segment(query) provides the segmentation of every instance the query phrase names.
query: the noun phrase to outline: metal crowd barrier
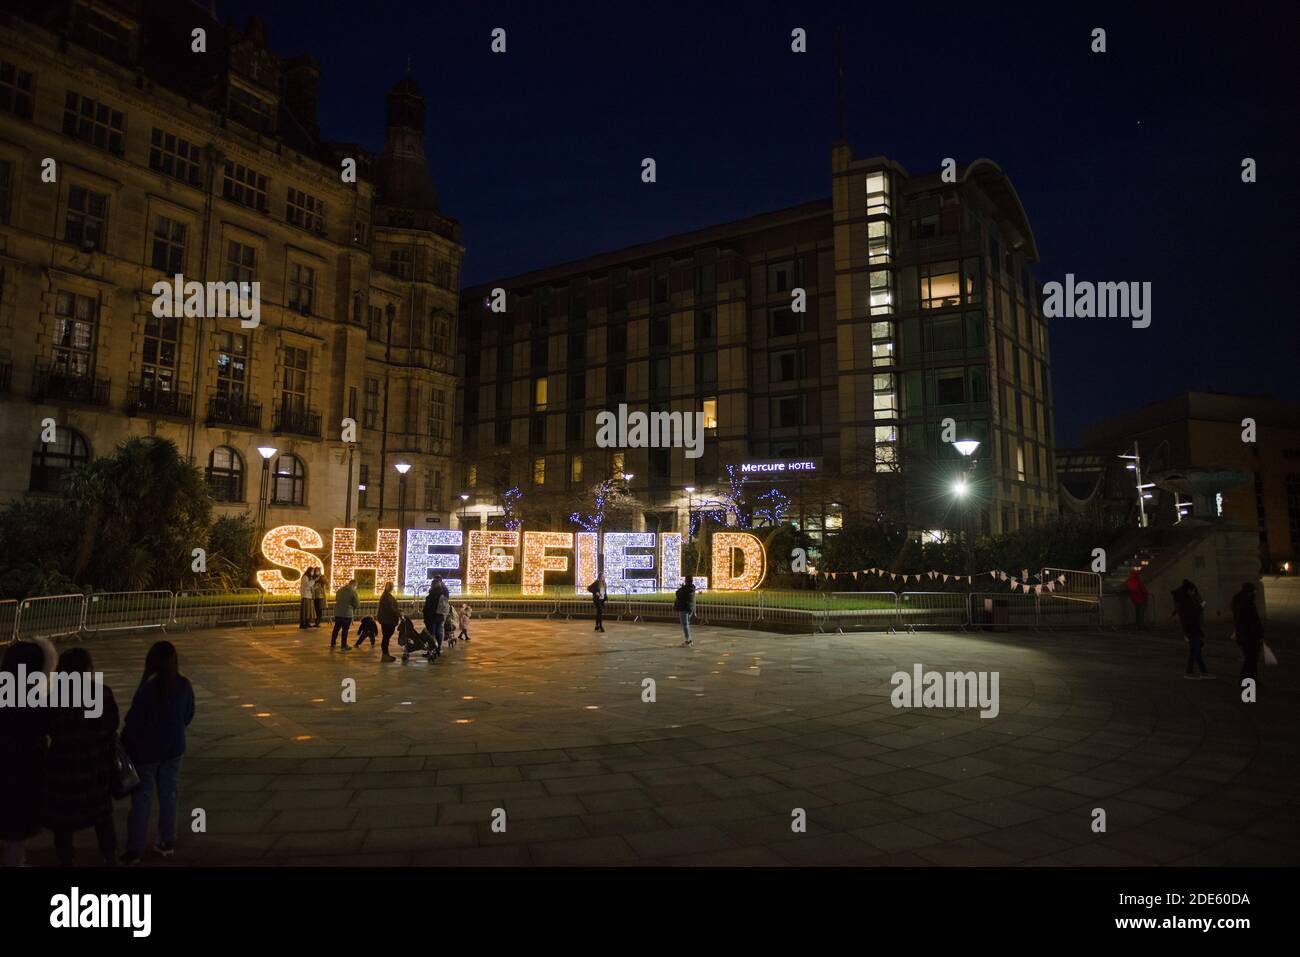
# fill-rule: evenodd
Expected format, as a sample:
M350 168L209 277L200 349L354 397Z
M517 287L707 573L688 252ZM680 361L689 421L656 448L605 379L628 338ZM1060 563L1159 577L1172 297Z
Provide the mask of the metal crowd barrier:
M706 624L791 626L815 632L890 631L924 628L985 629L1101 626L1098 575L1044 568L1044 578L1062 574L1075 575L1051 593L995 592L880 592L700 593L696 600L695 621ZM40 596L18 601L0 601L0 638L57 637L128 629L298 623L300 600L297 596L271 596L252 588L226 593L210 590L173 592L165 590ZM452 606L469 605L473 619L531 616L566 619L595 617L591 601L581 597L500 598L456 596ZM676 620L671 598L631 594L611 596L604 613L611 620ZM419 621L422 616L422 599L400 597L401 612ZM378 598L368 598L359 605L358 618L377 614ZM332 617L333 597L327 598L323 617Z

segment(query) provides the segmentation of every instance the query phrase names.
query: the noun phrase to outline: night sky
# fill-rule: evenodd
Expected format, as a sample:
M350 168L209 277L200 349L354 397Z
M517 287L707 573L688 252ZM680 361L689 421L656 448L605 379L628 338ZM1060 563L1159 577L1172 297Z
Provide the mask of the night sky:
M1282 295L1297 271L1296 93L1299 88L1293 7L1151 5L1151 12L1092 3L1061 13L1046 4L1017 13L1006 3L890 10L886 4L692 3L329 3L295 0L218 0L218 15L241 27L250 13L263 16L272 49L283 55L310 52L322 62L320 120L324 137L382 146L384 96L412 56L413 74L428 99L428 149L443 210L462 221L468 285L830 195L830 147L836 135L834 28L844 27L847 137L858 157L885 154L915 173L937 169L942 158L992 158L1009 175L1030 217L1041 255L1039 280L1152 281L1152 325L1141 331L1118 319L1059 319L1051 327L1058 447L1076 443L1081 426L1094 419L1195 388L1297 398L1297 325ZM808 30L808 54L790 53L790 32L796 25ZM1089 52L1091 29L1106 28L1108 53ZM490 31L507 29L508 53L490 53ZM640 160L657 159L658 183L641 183ZM1259 183L1241 183L1241 159L1257 160Z

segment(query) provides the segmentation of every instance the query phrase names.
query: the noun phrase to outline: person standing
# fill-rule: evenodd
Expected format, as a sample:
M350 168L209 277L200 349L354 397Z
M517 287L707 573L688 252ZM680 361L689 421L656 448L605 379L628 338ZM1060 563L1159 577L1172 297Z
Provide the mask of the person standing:
M26 860L26 841L39 832L42 826L41 805L45 777L50 708L0 707L0 777L4 782L0 787L0 867L23 867ZM27 677L48 670L43 649L31 641L17 641L8 645L0 662L0 669L16 687L24 688Z
M299 588L300 596L300 614L299 629L309 628L313 605L314 593L314 584L316 572L315 568L309 568L301 575Z
M1134 607L1136 625L1140 630L1144 625L1146 607L1149 600L1149 593L1140 576L1138 567L1133 567L1130 572L1126 582L1126 587L1131 601Z
M457 617L458 629L458 639L467 641L470 640L468 629L472 612L468 603L462 603L458 611Z
M335 640L341 635L341 650L350 650L348 643L348 635L353 618L359 610L359 601L355 586L356 580L354 576L341 588L337 591L334 610L334 625L331 637L331 650L335 645Z
M422 608L422 616L425 627L425 633L434 644L434 655L439 655L441 651L441 628L438 618L438 607L443 598L443 585L440 577L435 577L431 583Z
M602 573L589 586L588 590L592 595L593 604L595 611L595 632L605 632L603 621L603 610L608 597L604 578Z
M1231 608L1234 624L1236 640L1243 655L1243 661L1240 679L1243 683L1248 678L1258 683L1258 660L1263 645L1262 622L1257 609L1255 587L1253 583L1248 582L1243 584L1241 590L1232 598Z
M1202 650L1204 638L1203 621L1205 604L1195 584L1184 578L1181 585L1170 593L1174 603L1174 614L1178 617L1188 644L1188 656L1184 678L1193 679L1198 676L1194 668L1199 668L1200 677L1205 678L1211 677L1202 657Z
M144 674L125 719L122 738L140 776L140 786L132 793L125 853L120 860L124 864L139 864L147 841L151 794L156 791L158 798L158 839L153 851L166 858L173 857L177 830L177 798L180 767L186 747L186 729L195 715L195 698L191 682L180 673L176 648L170 641L158 641L151 647L146 657Z
M696 593L696 587L693 580L687 578L676 591L674 608L678 612L684 635L683 648L692 646L692 637L690 627L691 617L695 611Z
M116 864L116 838L113 815L112 794L116 770L116 734L119 722L118 706L110 688L103 684L100 688L99 714L88 713L84 703L50 709L50 746L47 759L43 806L45 825L53 831L56 856L61 866L72 866L74 858L74 833L94 827L101 856L108 867ZM92 659L87 649L75 647L62 652L56 671L65 675L78 675L84 681L94 681Z
M313 576L313 593L314 627L320 627L323 619L326 597L326 585L323 571L316 569Z
M396 660L389 652L390 640L401 618L400 609L396 598L393 593L393 582L387 582L381 594L376 618L382 632L381 661L386 662L392 662Z

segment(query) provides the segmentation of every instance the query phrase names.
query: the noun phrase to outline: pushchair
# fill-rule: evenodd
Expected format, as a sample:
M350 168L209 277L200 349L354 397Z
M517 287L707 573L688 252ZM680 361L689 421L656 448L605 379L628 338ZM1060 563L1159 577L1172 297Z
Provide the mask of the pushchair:
M426 658L436 658L440 653L437 649L433 636L426 631L419 631L410 617L402 616L399 622L397 632L399 646L403 648L402 660L407 660L413 652L423 651Z

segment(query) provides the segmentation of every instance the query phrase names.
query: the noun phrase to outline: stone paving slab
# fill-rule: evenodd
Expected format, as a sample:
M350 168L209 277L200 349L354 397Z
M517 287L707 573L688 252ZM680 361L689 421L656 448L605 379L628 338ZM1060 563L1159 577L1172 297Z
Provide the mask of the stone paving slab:
M479 621L474 641L451 648L438 662L379 663L377 651L331 652L322 636L285 628L171 634L199 701L181 777L181 836L175 861L145 865L736 866L847 865L941 866L1220 865L1300 863L1300 731L1295 669L1265 668L1260 703L1245 706L1237 699L1235 647L1217 641L1206 650L1220 681L1182 679L1180 646L1160 636L960 633L787 635L700 626L695 648L683 649L671 625L614 623L599 637L577 622ZM927 670L1000 672L1000 713L990 720L971 710L893 708L890 677L919 663ZM88 645L120 702L128 700L152 636L127 634ZM48 833L29 844L33 864L54 862ZM194 808L207 811L206 834L186 829ZM93 861L93 836L78 835L82 862ZM1091 830L1094 808L1107 811L1107 832ZM642 679L656 680L655 702L642 701ZM340 696L345 678L357 681L355 704ZM117 804L119 840L125 837L125 803ZM806 829L791 828L799 810Z

